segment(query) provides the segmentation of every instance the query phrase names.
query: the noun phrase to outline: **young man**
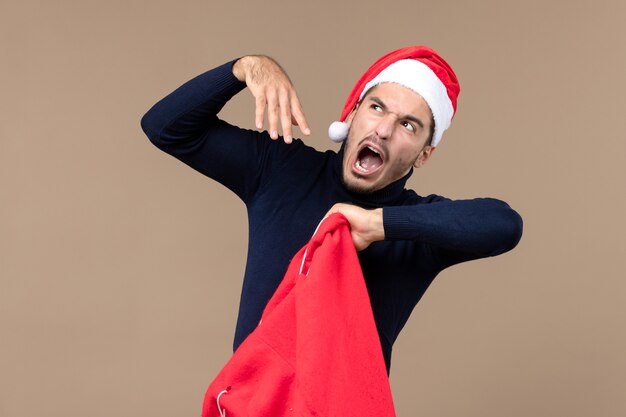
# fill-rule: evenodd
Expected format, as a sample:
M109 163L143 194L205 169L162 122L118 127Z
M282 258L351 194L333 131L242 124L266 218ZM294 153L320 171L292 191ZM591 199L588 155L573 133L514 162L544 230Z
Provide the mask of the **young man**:
M340 212L348 219L365 279L388 372L393 344L413 309L437 274L449 266L469 260L501 254L515 247L521 237L523 220L504 201L488 198L452 200L436 195L423 197L404 187L413 170L422 166L429 160L454 116L459 87L455 74L447 63L431 48L416 46L393 51L372 65L354 87L344 107L340 121L332 124L328 134L336 141L346 140L339 151L320 152L293 138L291 125L298 125L305 135L310 131L295 91L287 75L275 61L265 56L247 56L215 68L187 82L155 105L142 119L142 129L156 146L235 192L246 205L249 219L249 247L234 344L235 349L256 326L267 302L280 282L292 257L309 239L322 218L331 213ZM256 99L256 127L261 130L266 113L270 130L261 132L238 128L219 119L217 115L226 102L247 86ZM282 127L282 140L278 133L279 121Z

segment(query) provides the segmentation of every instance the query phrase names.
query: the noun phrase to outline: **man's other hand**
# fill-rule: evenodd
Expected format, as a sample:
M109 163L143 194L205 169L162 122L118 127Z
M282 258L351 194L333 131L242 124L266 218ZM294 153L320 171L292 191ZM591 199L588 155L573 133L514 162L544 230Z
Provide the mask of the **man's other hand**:
M324 218L336 213L340 213L345 216L350 224L352 239L357 251L363 250L375 241L384 240L385 236L384 233L382 208L370 210L365 209L349 204L338 203L331 207Z
M286 73L279 64L270 57L259 55L241 57L233 66L233 73L237 79L245 83L255 99L256 108L255 115L255 126L262 130L266 111L268 122L268 130L272 139L276 140L278 136L278 120L280 119L284 141L289 144L293 141L292 124L299 126L303 134L310 135L310 130L294 87Z

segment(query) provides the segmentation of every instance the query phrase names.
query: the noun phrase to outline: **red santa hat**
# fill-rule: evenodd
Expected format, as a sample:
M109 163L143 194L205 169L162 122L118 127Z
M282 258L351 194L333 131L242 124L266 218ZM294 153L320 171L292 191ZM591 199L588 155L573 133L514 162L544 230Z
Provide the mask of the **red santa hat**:
M396 83L411 89L422 97L431 109L435 124L431 146L438 146L444 131L449 127L456 110L458 94L461 90L456 76L449 64L431 48L424 46L412 46L393 51L379 59L366 71L353 88L345 104L339 121L333 122L329 128L329 137L335 142L341 142L346 139L348 132L348 126L344 121L350 113L370 89L381 83L388 82Z

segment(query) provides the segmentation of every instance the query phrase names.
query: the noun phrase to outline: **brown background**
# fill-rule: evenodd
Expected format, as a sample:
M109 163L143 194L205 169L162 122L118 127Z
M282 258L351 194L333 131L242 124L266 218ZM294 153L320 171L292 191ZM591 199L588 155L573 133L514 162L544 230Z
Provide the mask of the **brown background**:
M269 53L284 65L297 87L315 135L307 141L321 149L334 147L325 136L328 123L336 119L351 86L371 62L391 49L412 44L428 44L439 50L455 68L462 86L457 117L432 160L409 183L422 195L433 192L456 198L491 196L506 200L524 216L525 232L519 247L501 257L460 265L442 273L425 295L395 346L391 382L399 416L626 416L626 306L624 158L626 148L624 123L626 3L622 1L415 1L377 2L199 1L1 1L0 6L0 192L0 416L198 416L207 384L229 357L246 251L246 219L243 205L225 189L154 148L139 129L139 119L153 103L195 74L247 53ZM244 91L222 113L227 120L248 127L253 125L253 101Z

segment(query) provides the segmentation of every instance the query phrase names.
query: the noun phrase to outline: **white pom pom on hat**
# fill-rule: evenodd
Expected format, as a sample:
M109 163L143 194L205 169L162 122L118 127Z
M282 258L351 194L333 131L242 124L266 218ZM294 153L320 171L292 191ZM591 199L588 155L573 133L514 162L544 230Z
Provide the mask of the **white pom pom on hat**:
M366 71L353 88L345 104L339 121L333 122L329 128L329 136L333 142L341 142L347 138L348 126L344 121L357 104L371 88L381 83L392 82L405 86L422 96L431 109L435 123L434 133L431 145L436 147L441 139L444 131L449 127L456 110L460 87L456 76L449 64L431 48L424 46L412 46L393 51L379 59Z
M329 137L332 141L336 143L340 143L344 141L347 137L349 127L347 123L340 121L335 121L330 124L328 132Z

